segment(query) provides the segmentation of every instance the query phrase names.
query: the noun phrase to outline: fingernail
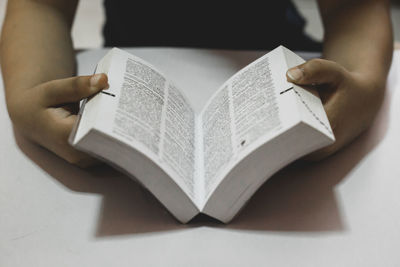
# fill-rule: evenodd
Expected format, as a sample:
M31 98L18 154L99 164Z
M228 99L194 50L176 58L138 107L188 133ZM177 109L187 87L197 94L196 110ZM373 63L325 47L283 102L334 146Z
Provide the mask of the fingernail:
M90 86L93 87L97 87L100 80L102 76L101 74L97 74L93 75L90 79Z
M294 81L299 81L303 76L303 71L296 67L297 68L293 68L287 71L287 74L290 79Z

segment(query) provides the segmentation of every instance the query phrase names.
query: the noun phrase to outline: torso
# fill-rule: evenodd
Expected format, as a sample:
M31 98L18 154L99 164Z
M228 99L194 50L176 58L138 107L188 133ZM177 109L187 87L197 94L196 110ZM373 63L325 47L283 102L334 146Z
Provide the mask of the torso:
M258 1L235 4L231 1L224 4L223 1L209 1L195 2L185 1L186 4L163 1L161 2L139 1L105 0L106 14L107 20L104 28L105 46L170 46L239 49L271 49L285 42L288 36L302 32L302 25L291 25L287 17L287 12L290 2L285 0L277 1Z

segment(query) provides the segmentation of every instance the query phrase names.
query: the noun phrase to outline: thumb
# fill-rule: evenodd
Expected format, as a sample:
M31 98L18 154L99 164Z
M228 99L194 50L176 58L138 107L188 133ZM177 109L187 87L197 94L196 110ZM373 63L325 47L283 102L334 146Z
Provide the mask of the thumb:
M42 85L43 100L44 100L46 106L55 106L64 104L77 102L92 95L97 93L102 90L108 88L108 82L107 75L102 73L103 74L96 74L88 76L79 76L56 80L50 81Z
M344 79L345 71L343 67L337 63L332 61L321 59L313 59L298 66L292 68L288 70L286 74L288 82L291 82L300 85L313 85L326 84L337 85Z

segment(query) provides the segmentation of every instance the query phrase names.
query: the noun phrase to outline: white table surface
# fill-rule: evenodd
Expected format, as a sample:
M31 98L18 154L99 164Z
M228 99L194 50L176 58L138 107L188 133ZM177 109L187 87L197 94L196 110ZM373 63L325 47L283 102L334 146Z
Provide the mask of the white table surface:
M226 226L202 217L187 225L180 224L147 192L129 178L106 166L95 170L82 170L69 164L13 132L11 123L7 115L3 92L0 97L0 267L29 266L395 266L400 266L400 52L395 52L384 104L372 128L346 149L329 159L310 166L292 165L274 176L258 191L236 219ZM262 54L254 52L236 52L181 49L130 49L130 51L154 64L196 99L194 105L198 111L213 91L236 71ZM91 74L98 60L105 54L105 50L95 50L78 54L79 74Z

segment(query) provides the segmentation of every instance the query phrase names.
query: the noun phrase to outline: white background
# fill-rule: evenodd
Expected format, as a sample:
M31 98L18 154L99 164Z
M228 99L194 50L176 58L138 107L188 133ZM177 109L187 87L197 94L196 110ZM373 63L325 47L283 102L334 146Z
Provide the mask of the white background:
M3 93L0 101L0 266L238 266L400 266L400 119L400 82L398 78L400 69L400 54L396 51L389 79L389 86L383 107L373 127L350 146L328 160L312 165L294 164L274 176L258 191L236 219L226 226L202 217L187 225L180 224L147 192L127 177L107 167L102 167L95 170L83 170L68 164L47 151L14 134L6 112ZM136 49L131 51L155 65L189 94L196 97L197 105L202 105L215 88L236 71L263 53L180 49ZM79 74L89 74L105 51L98 50L79 54Z

